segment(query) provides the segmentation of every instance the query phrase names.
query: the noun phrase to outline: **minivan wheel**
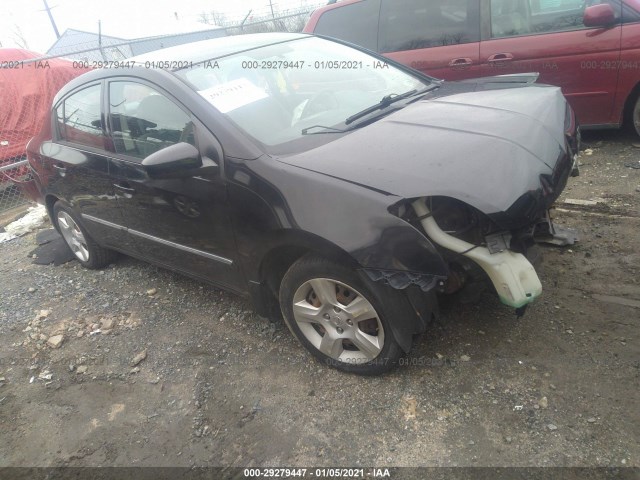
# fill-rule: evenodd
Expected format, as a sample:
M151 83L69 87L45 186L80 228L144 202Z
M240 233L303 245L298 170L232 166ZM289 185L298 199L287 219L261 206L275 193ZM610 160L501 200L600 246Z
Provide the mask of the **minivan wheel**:
M80 224L71 210L58 201L54 206L53 211L58 228L65 242L80 263L86 268L95 269L103 267L113 262L116 256L116 253L100 246L94 241Z
M280 290L280 303L284 318L290 330L309 352L322 362L343 371L365 375L376 375L386 372L396 365L403 352L392 334L388 319L407 313L404 307L405 298L401 293L390 288L383 288L384 295L376 294L355 271L316 255L307 255L292 265L283 278Z
M632 111L631 118L632 127L634 128L636 135L640 136L640 93L636 99L634 107Z

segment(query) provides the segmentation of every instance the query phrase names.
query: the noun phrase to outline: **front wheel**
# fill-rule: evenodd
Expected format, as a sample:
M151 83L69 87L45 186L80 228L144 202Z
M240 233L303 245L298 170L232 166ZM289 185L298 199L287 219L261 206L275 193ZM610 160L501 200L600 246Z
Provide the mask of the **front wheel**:
M280 303L284 318L290 330L310 353L322 362L343 371L365 375L375 375L383 373L394 367L403 353L396 341L390 327L389 321L397 315L406 314L406 299L400 292L383 287L384 294L376 294L353 270L315 255L307 255L292 265L283 278L280 290Z

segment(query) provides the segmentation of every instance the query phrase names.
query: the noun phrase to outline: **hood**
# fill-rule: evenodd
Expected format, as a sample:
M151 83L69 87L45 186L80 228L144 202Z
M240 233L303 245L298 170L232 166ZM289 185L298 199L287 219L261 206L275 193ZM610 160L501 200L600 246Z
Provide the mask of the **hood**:
M566 103L559 88L537 85L525 87L442 95L417 102L374 123L310 151L280 159L285 163L405 198L441 195L459 199L488 214L506 211L523 193L540 189L540 174L550 174L565 150L564 129Z

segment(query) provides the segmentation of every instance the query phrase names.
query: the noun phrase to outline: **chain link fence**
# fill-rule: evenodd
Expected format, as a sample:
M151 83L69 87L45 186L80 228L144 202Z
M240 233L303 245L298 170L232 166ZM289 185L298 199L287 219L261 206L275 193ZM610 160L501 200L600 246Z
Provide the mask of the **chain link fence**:
M2 170L3 176L0 179L0 214L26 204L29 203L29 199L24 195L22 190L18 184L10 179L14 177L13 167ZM7 171L7 177L3 174ZM6 167L0 167L4 169Z
M297 32L301 31L313 10L327 1L307 1L305 7L280 11L275 15L265 11L250 13L242 18L224 20L219 17L202 15L203 30L175 35L170 35L126 41L88 32L70 30L43 56L25 50L0 48L0 214L29 202L22 188L30 178L28 163L26 157L26 146L30 139L39 133L50 119L50 110L53 99L60 88L74 78L94 68L118 68L122 61L134 56L182 44L225 36L278 31ZM208 28L215 20L223 24Z
M26 147L30 139L40 132L48 119L52 100L59 89L70 80L87 71L87 68L74 68L71 61L53 58L41 58L33 52L15 49L0 49L0 213L7 211L24 204L30 200L23 194L23 187L30 179L30 170L27 162Z

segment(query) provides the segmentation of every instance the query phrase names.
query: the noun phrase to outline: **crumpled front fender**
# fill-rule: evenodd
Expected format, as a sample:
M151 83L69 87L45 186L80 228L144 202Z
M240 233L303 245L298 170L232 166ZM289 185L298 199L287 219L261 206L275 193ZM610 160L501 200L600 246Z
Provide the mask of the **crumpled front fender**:
M405 288L412 283L424 287L435 278L447 278L448 267L435 247L419 230L390 212L390 207L401 199L396 196L293 166L258 159L252 161L227 164L227 175L232 179L240 179L244 185L236 184L230 186L231 203L243 209L233 215L239 218L256 218L250 222L242 222L253 227L247 231L238 230L237 237L239 251L252 255L252 246L259 244L262 251L268 251L270 246L276 247L287 236L286 231L298 230L307 233L306 238L316 237L331 244L354 259L358 266L368 272L370 278L389 279L397 272L411 273L410 277L396 277L388 283L397 288ZM247 264L255 265L258 258L250 258ZM249 273L250 281L258 278Z

